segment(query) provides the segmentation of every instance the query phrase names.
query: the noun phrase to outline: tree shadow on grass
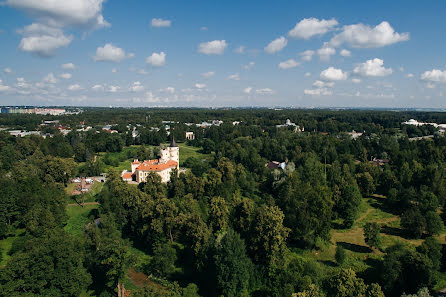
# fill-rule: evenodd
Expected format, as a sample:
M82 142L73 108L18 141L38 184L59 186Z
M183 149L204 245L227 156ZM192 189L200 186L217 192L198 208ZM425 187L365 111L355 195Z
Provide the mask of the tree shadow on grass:
M330 260L321 260L317 261L320 262L320 263L330 267L336 267L339 265L335 262Z
M388 235L396 236L404 238L408 239L407 238L407 234L402 229L388 226L385 225L381 227L381 232Z
M353 252L362 253L369 253L373 251L369 248L370 247L355 244L344 242L337 242L336 244L340 246Z

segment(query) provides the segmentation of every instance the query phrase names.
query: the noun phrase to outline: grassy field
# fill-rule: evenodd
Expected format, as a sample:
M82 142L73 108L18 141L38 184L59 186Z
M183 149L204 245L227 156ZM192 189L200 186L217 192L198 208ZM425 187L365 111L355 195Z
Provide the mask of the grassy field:
M186 143L178 143L178 145L180 149L180 165L190 157L193 157L201 159L206 159L208 160L212 158L212 154L203 154L198 151L202 148L198 148L200 147L187 146Z
M67 206L67 213L69 217L67 224L65 227L65 231L69 233L77 236L82 234L84 230L87 223L90 222L89 215L92 210L98 209L99 205L85 205L84 207L76 205L77 206Z
M2 254L2 261L0 261L0 267L3 267L9 259L10 257L8 254L12 246L14 240L18 237L22 235L26 231L23 229L18 229L17 231L16 229L14 236L7 237L6 239L0 240L0 250Z
M361 213L352 228L346 230L342 229L332 229L331 244L321 250L303 251L297 250L293 252L306 258L315 260L322 264L325 269L329 270L336 266L335 258L336 246L340 245L346 250L347 256L346 261L343 265L346 267L350 267L357 272L361 272L371 267L370 263L383 258L384 254L381 250L371 249L365 242L363 232L364 225L368 222L377 222L381 227L382 251L399 242L415 246L419 245L424 241L421 239L409 239L404 237L400 224L400 217L386 211L383 205L385 198L379 196L364 198L361 208ZM438 276L440 280L434 288L446 288L446 274L443 273ZM441 244L445 244L445 234L443 230L443 233L435 237Z

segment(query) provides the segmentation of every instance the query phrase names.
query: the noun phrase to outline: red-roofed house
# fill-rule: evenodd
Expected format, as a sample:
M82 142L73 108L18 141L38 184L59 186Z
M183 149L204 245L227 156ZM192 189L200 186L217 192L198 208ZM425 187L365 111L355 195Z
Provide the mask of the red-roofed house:
M179 148L175 142L173 138L170 146L160 151L161 155L159 159L148 160L140 161L136 159L132 162L131 166L132 172L126 172L128 171L123 172L121 176L124 181L136 181L137 183L146 182L147 180L147 176L150 172L154 172L160 175L163 183L167 183L170 179L171 173L173 169L179 169Z

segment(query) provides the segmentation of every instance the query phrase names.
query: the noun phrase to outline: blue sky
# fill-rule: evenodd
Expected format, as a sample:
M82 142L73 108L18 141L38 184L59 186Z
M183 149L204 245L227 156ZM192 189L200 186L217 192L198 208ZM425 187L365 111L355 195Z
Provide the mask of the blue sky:
M0 105L161 106L216 106L369 107L434 107L445 108L446 79L445 42L443 35L446 28L446 1L194 1L81 0L0 0Z

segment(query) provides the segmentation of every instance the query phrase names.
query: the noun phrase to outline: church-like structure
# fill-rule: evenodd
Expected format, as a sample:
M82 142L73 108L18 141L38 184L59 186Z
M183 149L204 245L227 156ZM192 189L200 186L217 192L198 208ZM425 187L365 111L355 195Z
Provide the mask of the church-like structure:
M179 148L175 141L173 137L171 143L167 148L160 150L160 158L158 159L140 161L137 159L134 160L131 165L131 172L123 171L121 176L123 180L129 182L133 181L139 183L147 181L147 177L150 172L154 172L160 175L162 183L167 183L170 179L173 170L176 168L178 173L179 167Z

